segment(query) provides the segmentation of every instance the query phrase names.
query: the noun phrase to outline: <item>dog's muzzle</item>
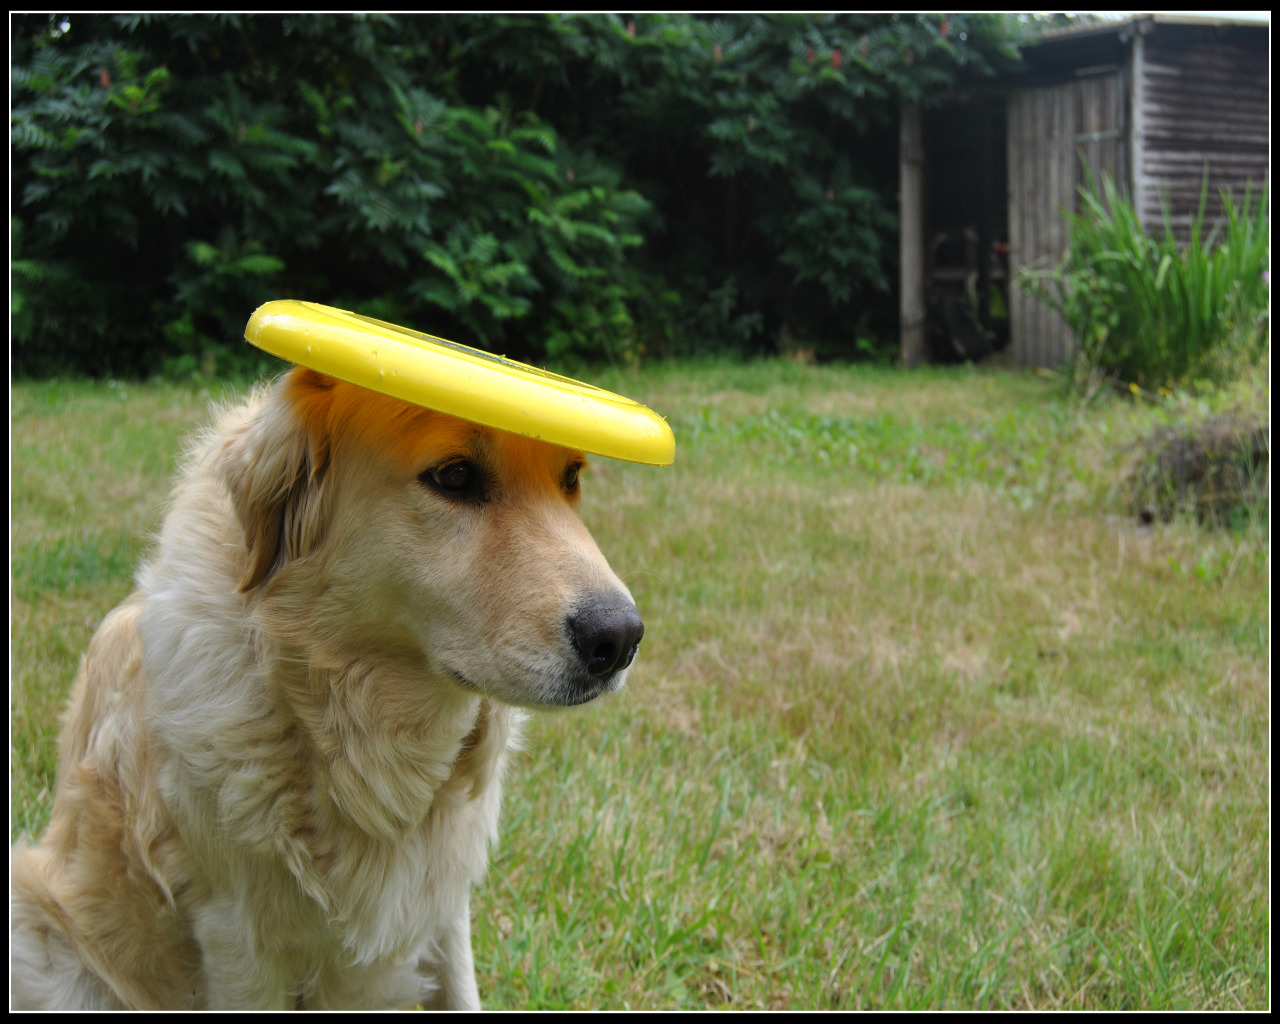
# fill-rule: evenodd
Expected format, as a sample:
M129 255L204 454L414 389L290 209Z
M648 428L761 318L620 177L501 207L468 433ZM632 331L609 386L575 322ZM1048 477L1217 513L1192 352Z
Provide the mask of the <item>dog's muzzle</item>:
M644 625L635 607L629 600L611 595L604 599L582 606L567 617L566 624L575 652L588 674L603 681L628 667L634 659L644 631Z

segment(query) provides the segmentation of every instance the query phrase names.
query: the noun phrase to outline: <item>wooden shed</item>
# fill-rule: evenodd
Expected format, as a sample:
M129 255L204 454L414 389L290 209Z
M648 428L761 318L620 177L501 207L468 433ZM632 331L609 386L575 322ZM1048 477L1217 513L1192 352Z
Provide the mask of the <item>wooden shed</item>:
M1142 15L1056 30L1023 52L1024 70L1020 75L955 94L937 109L903 109L900 140L901 264L901 352L904 365L945 358L979 358L1001 347L1015 366L1058 366L1069 356L1075 341L1063 320L1014 285L1020 268L1047 269L1059 263L1069 240L1061 210L1079 208L1078 186L1085 183L1082 156L1097 175L1108 173L1130 193L1148 230L1163 228L1163 203L1168 203L1176 230L1185 236L1207 171L1211 214L1219 210L1218 189L1227 187L1239 199L1249 184L1258 193L1269 175L1269 24L1244 16Z

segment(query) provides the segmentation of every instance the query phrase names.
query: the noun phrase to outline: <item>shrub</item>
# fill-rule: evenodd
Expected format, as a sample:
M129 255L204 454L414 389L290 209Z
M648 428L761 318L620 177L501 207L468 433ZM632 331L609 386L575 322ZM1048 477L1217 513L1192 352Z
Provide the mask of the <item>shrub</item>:
M896 331L896 145L893 125L900 105L940 97L955 78L1016 60L1017 21L1002 15L700 15L655 13L631 15L18 15L12 20L11 139L15 234L12 366L17 373L176 371L234 363L247 313L266 298L312 298L528 359L629 359L642 351L771 350L783 337L832 355L875 354L876 327Z
M450 89L451 56L438 19L385 16L73 16L70 33L51 33L41 18L21 20L16 31L11 122L20 255L12 357L18 373L179 371L229 359L254 306L273 297L315 298L526 357L542 356L550 348L602 355L627 344L626 251L638 245L649 204L609 165L573 155L554 128L501 94L476 104L460 103Z

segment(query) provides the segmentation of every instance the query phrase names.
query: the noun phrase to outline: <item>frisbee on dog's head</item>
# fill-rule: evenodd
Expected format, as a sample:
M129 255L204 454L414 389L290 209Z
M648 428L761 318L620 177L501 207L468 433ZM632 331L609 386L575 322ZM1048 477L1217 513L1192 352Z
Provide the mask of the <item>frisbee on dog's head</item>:
M640 463L667 465L674 461L675 440L664 418L630 399L513 360L360 315L311 302L282 300L266 303L254 312L246 329L246 339L259 348L294 363L403 400L492 427L605 456Z

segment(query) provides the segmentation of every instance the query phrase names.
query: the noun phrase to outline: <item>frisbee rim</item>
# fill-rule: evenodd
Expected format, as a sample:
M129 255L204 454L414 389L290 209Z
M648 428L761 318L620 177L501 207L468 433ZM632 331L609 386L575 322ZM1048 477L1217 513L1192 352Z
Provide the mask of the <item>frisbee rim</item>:
M416 404L488 426L609 457L646 464L667 465L674 461L675 437L665 419L641 403L590 384L445 339L338 308L302 300L274 300L257 308L246 326L245 340L266 352L333 377Z

